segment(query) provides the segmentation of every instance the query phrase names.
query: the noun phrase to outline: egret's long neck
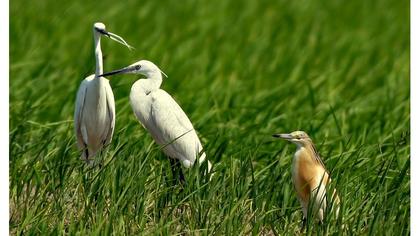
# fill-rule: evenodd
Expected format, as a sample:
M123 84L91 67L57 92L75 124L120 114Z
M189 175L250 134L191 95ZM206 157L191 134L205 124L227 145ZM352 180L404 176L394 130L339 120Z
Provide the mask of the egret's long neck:
M96 68L95 75L97 76L101 74L103 74L103 61L101 48L101 44L100 40L101 38L100 34L96 33L94 33L94 42L95 52L96 64Z
M159 89L162 83L162 76L159 70L147 73L147 88L150 92L155 90Z
M162 77L160 73L149 72L145 74L144 75L148 78L144 79L141 79L135 82L133 85L131 90L131 94L138 94L149 95L150 93L159 89L162 82Z

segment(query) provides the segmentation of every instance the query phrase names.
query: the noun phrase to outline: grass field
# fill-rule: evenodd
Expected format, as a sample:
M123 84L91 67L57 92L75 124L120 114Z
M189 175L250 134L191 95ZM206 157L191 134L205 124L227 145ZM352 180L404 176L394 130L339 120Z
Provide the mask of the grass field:
M87 234L168 235L287 235L299 233L302 214L291 181L291 162L295 145L271 138L272 133L304 130L312 137L329 171L342 200L341 213L338 219L328 217L324 225L309 223L307 234L356 235L410 235L410 185L409 26L409 1L374 0L332 1L270 1L131 1L121 2L105 0L99 4L83 1L10 1L10 148L9 152L10 186L10 230L12 235ZM215 175L211 181L201 176L199 168L184 170L188 185L173 184L169 161L134 117L128 98L130 87L139 76L114 76L111 81L116 101L116 129L112 143L101 157L103 166L99 168L88 168L79 159L73 128L73 114L76 91L82 79L94 72L92 25L96 21L105 22L108 30L124 37L137 50L131 51L103 37L102 42L105 71L118 68L142 59L152 60L169 76L161 87L170 93L190 117L215 168Z

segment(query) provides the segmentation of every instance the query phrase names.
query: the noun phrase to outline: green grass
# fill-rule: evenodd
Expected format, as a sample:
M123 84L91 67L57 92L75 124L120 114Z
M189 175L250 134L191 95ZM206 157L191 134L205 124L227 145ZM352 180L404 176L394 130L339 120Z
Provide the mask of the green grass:
M291 161L295 147L291 144L271 138L272 133L305 130L315 142L342 199L341 212L338 220L329 217L323 226L311 223L308 229L309 234L355 235L406 235L410 234L409 45L409 1L320 1L273 1L269 0L255 1L103 1L99 4L83 1L31 1L10 1L10 162L10 230L12 234L44 235L53 234L116 234L178 234L228 235L273 234L284 235L298 233L302 214L291 181ZM79 159L72 122L76 91L82 79L94 72L93 42L91 28L94 21L104 21L108 30L124 37L136 50L131 52L113 41L102 39L105 71L130 64L141 59L151 60L170 76L161 87L169 92L187 113L199 134L209 158L215 165L215 174L212 180L201 177L198 169L184 170L188 184L183 190L179 184L173 185L169 162L135 118L129 104L128 97L131 85L139 76L115 76L111 81L116 101L117 118L114 138L104 154L102 168L89 169Z

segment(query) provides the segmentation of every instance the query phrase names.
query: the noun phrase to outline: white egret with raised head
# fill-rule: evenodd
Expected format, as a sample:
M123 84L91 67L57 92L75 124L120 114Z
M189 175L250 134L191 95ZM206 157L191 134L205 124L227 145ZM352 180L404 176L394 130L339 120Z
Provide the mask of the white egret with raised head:
M124 45L131 49L132 47L125 42L121 37L106 30L104 23L95 23L93 27L94 47L96 62L96 69L95 74L90 75L81 82L77 93L74 117L74 125L78 147L82 152L81 159L85 160L87 163L91 163L94 157L104 146L109 144L112 138L115 124L115 103L113 93L108 80L98 75L103 74L103 61L101 47L101 35L107 36L111 39Z

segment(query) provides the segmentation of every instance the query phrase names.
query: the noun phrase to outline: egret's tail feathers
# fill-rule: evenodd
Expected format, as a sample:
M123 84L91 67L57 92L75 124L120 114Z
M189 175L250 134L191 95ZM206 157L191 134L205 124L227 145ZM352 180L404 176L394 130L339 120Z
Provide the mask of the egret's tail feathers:
M208 171L210 173L212 169L212 165L210 161L207 161Z
M199 159L199 161L200 167L206 159L206 153L205 155L204 151ZM212 165L210 161L208 159L207 162L208 172L210 172L212 168Z
M212 168L212 165L210 161L208 159L207 162L207 170L208 172L206 173L210 173L212 174L210 176L210 180L211 180L214 174L215 173L211 173L211 172ZM206 153L205 155L204 151L199 159L199 161L200 167L206 159Z
M208 168L208 173L210 173L210 181L213 177L214 173L212 171L212 165L210 161L207 162Z

